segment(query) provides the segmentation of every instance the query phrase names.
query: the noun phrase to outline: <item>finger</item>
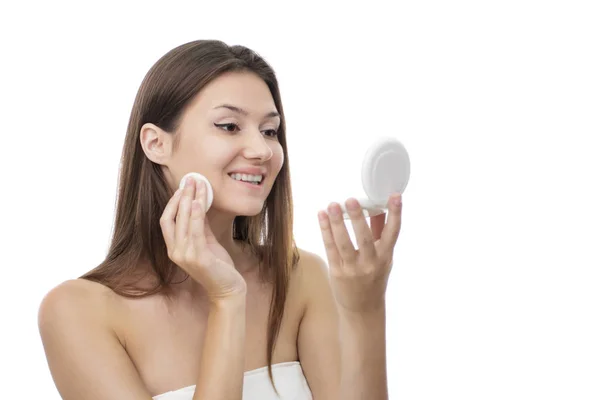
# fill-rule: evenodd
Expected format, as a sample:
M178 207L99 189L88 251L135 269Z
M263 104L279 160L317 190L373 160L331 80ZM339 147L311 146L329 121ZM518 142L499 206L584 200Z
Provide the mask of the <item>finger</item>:
M191 214L189 224L189 232L194 247L197 252L196 254L200 254L206 243L204 230L206 195L206 190L204 182L196 182L196 194L191 206Z
M350 217L357 242L359 254L365 257L365 259L371 259L375 257L376 253L374 245L373 235L370 229L363 211L359 203L356 199L352 198L347 200L345 204L348 214Z
M333 235L328 214L324 211L319 211L318 215L319 223L328 261L330 266L336 266L340 264L341 260Z
M181 199L179 205L176 222L175 235L175 243L183 244L186 238L188 233L190 215L191 205L194 194L194 178L188 177L186 181Z
M175 239L175 216L178 210L179 202L181 197L182 189L178 189L171 198L167 204L160 219L160 224L163 234L164 239L168 249L172 247Z
M356 251L348 233L343 217L340 205L336 203L331 203L328 208L328 212L330 217L331 229L335 243L336 243L339 254L342 260L346 263L353 263L356 258Z
M381 236L382 244L387 251L392 250L395 245L398 238L401 226L401 222L402 200L401 195L392 195L388 201L389 213L388 220L384 228Z
M375 241L379 240L381 237L383 228L384 228L386 217L386 213L382 213L377 215L370 218L370 222L371 230L373 237Z
M204 217L203 219L204 223L203 227L204 229L203 234L205 239L205 243L217 243L216 238L211 228L207 217L208 201L208 189L206 183L203 181L198 181L198 186L203 188L203 194L200 195L199 198L202 199L202 203L204 212Z

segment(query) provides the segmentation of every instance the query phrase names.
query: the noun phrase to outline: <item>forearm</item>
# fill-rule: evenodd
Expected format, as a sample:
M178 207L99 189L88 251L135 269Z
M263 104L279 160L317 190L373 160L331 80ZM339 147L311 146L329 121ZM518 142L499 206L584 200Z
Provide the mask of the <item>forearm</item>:
M381 306L369 312L357 313L349 313L340 309L341 363L342 367L341 374L341 399L350 400L381 400L388 399L386 365L385 316L385 302Z
M242 396L244 361L246 300L245 295L230 299L221 301L217 303L211 303L202 351L199 376L197 381L193 400L240 400Z

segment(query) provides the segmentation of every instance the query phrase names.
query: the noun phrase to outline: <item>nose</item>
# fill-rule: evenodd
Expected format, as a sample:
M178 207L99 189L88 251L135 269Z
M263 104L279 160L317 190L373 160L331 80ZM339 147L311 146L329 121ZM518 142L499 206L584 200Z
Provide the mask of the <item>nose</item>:
M258 159L264 162L269 160L273 156L273 152L271 148L265 139L263 134L260 131L255 134L249 135L244 150L244 156L249 159Z

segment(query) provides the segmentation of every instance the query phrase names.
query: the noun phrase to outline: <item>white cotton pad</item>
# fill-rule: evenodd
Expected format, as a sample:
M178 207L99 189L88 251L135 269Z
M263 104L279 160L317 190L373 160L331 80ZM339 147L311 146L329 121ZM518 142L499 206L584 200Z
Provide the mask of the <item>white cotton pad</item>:
M408 153L403 145L397 139L388 137L377 139L367 150L363 158L362 171L362 185L367 198L357 198L365 216L373 216L383 213L387 208L387 202L391 193L403 193L408 183L410 172L410 162ZM349 219L344 202L340 203L345 219Z
M206 186L207 194L207 203L206 212L211 207L213 200L213 192L212 187L208 179L203 175L195 172L191 172L183 176L180 182L179 188L183 188L188 177L191 176L198 181L204 181Z

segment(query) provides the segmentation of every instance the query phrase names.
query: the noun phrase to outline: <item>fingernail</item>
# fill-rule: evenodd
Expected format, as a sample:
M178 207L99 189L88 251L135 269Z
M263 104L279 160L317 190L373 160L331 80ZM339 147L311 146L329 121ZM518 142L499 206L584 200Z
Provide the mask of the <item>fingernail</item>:
M195 200L193 200L192 203L192 209L196 211L200 210L201 208L201 203L199 201Z
M397 206L400 206L402 203L402 199L401 195L398 195L393 198L393 204Z
M353 199L350 199L346 204L347 208L350 210L357 210L360 206L360 205L357 200Z
M341 212L340 208L337 204L333 204L328 207L328 211L330 215L335 216L339 216Z
M191 177L188 177L186 180L186 186L188 187L192 186L192 185L194 181L195 180Z
M327 213L323 211L319 211L318 213L318 217L319 221L323 222L324 221L327 219Z

